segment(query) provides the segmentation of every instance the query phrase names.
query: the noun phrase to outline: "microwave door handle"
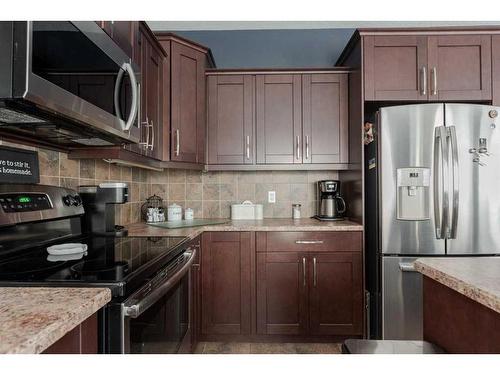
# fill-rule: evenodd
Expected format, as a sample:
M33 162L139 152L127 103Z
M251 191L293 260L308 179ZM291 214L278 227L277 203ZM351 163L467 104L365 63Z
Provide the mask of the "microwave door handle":
M454 239L456 236L458 220L459 202L459 174L457 138L456 133L456 126L448 126L447 131L448 135L451 142L451 160L452 164L451 168L452 174L451 179L452 177L452 208L451 227L450 238Z
M134 71L130 63L124 63L118 73L117 78L115 83L114 96L114 103L117 116L120 120L123 131L129 131L135 120L138 112L138 100L139 98L137 82ZM125 72L127 72L129 76L131 85L131 95L132 97L130 113L128 118L126 122L121 118L120 103L120 90L124 75Z
M150 307L156 303L160 299L173 287L177 284L178 281L188 273L196 257L196 249L190 249L184 253L184 257L189 257L188 261L174 274L170 277L162 284L158 286L144 298L139 301L135 301L134 294L128 299L135 302L129 305L126 300L123 304L123 312L124 316L132 318L137 318Z

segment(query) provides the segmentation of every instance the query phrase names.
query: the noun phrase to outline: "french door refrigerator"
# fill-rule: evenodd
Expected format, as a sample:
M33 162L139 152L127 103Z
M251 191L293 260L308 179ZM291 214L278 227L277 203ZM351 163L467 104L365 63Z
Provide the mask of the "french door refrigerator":
M367 287L370 294L370 337L388 339L422 339L422 276L414 270L412 262L419 257L499 255L500 250L500 123L498 119L500 108L486 105L433 103L380 108L377 117L375 141L365 147L366 223L366 257Z

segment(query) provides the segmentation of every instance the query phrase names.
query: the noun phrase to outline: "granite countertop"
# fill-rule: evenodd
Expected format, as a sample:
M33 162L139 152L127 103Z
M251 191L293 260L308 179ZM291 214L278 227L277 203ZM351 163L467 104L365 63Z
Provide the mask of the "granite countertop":
M500 257L452 257L448 258L420 258L415 261L415 268L424 275L452 289L477 302L499 313L500 313Z
M36 354L42 352L96 312L111 300L111 291L106 288L46 288L24 287L1 287L0 292L0 353L13 353Z
M138 223L127 226L129 236L150 236L154 237L173 236L182 236L194 238L205 231L363 231L362 225L348 220L340 221L321 221L311 218L298 219L300 220L286 219L243 220L230 220L224 224L208 225L196 227L176 229L168 229L154 226L143 223Z

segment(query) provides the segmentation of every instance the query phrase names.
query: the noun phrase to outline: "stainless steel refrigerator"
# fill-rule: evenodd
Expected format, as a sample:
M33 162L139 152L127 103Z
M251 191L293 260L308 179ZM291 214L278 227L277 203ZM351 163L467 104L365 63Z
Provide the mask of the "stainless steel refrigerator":
M365 147L366 223L366 254L367 286L371 297L371 338L396 339L422 339L422 276L414 270L412 263L416 258L431 256L475 256L496 255L500 254L500 123L499 118L500 108L486 105L434 103L380 108L377 115L375 141Z

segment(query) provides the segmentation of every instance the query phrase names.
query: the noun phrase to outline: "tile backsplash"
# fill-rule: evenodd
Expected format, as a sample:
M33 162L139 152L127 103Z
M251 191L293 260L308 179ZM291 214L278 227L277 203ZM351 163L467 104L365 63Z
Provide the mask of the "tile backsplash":
M129 183L129 203L117 206L117 222L125 225L141 220L140 209L146 198L154 194L163 198L166 204L177 203L184 208L189 207L193 209L196 218L230 218L230 204L248 200L257 203L262 203L264 207L264 218L291 218L293 202L302 204L302 217L314 216L316 209L316 198L315 181L323 179L337 179L339 174L335 171L283 171L207 172L173 169L158 172L132 167L123 167L107 163L102 160L69 160L66 154L44 149L36 149L39 155L41 184L57 185L76 189L80 185L96 184L105 181L121 181ZM267 203L267 191L276 191L276 203ZM4 145L33 149L32 147L21 146L3 142Z

